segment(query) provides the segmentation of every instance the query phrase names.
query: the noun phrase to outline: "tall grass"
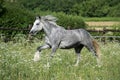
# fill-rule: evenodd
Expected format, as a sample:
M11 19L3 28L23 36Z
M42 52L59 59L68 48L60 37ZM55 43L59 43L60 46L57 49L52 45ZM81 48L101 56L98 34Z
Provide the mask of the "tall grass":
M120 63L120 44L118 43L112 42L114 43L108 43L105 45L104 45L101 43L99 43L101 48L102 56L102 66L100 67L96 66L96 59L88 50L84 48L81 53L81 61L78 67L73 66L75 62L76 58L75 53L74 55L74 50L57 50L57 51L54 57L51 62L51 66L52 67L48 68L45 66L49 57L50 50L45 50L42 52L41 59L39 62L33 62L33 60L32 60L37 46L42 45L42 42L38 40L34 40L33 43L29 43L24 39L16 43L12 42L12 41L7 43L1 42L0 43L0 80L119 80L120 78L120 67L119 69Z

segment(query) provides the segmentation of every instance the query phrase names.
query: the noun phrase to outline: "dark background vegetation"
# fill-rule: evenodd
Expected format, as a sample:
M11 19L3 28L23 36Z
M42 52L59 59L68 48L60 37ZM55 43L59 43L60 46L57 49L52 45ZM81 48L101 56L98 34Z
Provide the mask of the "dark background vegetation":
M49 10L47 11L58 12L63 12L67 14L80 15L80 16L89 17L103 17L110 16L114 17L112 16L116 17L120 16L120 8L119 10L120 6L120 0L21 0L18 2L22 5L21 6L30 10L38 10L45 11Z
M60 15L59 14L57 15L58 12L61 12L62 17L66 17L64 16L68 14L71 15L75 16L90 17L120 17L120 0L0 0L0 26L13 27L20 26L18 27L27 26L29 22L30 23L33 22L34 18L32 18L36 15L42 15L46 14L44 12L48 13L47 14L51 13L56 13L56 16ZM63 19L68 19L67 17Z
M68 29L81 28L85 28L86 26L85 22L83 21L82 17L116 17L120 17L120 0L0 0L0 27L19 28L28 28L28 25L33 23L35 19L34 19L36 15L42 15L40 16L48 15L52 15L58 17L58 19L57 23L62 26ZM7 34L10 34L14 32L8 31L7 30ZM6 33L5 31L0 31L0 32L4 32ZM15 30L14 33L16 34Z

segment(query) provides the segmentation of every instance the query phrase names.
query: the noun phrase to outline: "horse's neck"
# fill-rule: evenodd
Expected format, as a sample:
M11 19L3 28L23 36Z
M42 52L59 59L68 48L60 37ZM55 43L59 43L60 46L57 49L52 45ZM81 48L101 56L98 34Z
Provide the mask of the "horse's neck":
M49 36L51 33L53 29L57 28L57 26L48 22L46 23L45 23L43 28L46 35Z

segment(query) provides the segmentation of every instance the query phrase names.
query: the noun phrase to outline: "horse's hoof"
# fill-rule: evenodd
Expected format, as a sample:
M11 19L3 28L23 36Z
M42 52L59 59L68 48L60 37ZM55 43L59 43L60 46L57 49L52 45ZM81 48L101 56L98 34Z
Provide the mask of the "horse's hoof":
M40 56L39 51L37 51L34 56L34 59L33 59L35 62L40 60Z
M77 64L73 65L76 67L79 65Z
M40 57L36 56L38 57L34 57L33 61L36 62L40 60Z

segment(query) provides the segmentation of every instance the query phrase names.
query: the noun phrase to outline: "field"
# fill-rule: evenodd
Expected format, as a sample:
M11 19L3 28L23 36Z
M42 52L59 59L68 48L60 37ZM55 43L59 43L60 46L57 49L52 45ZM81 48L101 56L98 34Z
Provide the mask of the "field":
M97 22L93 21L91 22L87 22L85 23L89 26L99 26L103 27L110 26L120 25L120 22L114 21L101 21Z
M43 42L37 39L36 39L31 43L27 42L26 39L22 38L19 40L15 40L18 42L11 41L7 43L0 41L0 80L119 80L120 78L120 44L115 42L110 42L105 45L103 43L99 42L101 49L102 55L102 61L101 59L102 64L101 67L98 67L96 62L96 58L86 49L85 48L82 50L81 57L81 61L78 67L73 66L75 62L76 57L74 53L74 50L57 50L57 51L54 57L51 62L51 66L52 67L48 68L46 66L49 56L50 50L45 50L42 52L41 59L39 62L34 62L33 59L34 53L37 47L37 46L42 45Z
M96 17L90 18L86 18L84 17L83 19L85 22L89 27L87 28L96 28L101 29L106 28L113 29L117 29L115 28L120 29L118 28L120 24L120 18L118 17L119 18L115 17L102 17L100 18Z
M110 21L117 22L115 21L120 22L120 17L83 17L83 20L88 22L91 21L89 22L93 21L97 22L101 21L99 22L104 21Z

